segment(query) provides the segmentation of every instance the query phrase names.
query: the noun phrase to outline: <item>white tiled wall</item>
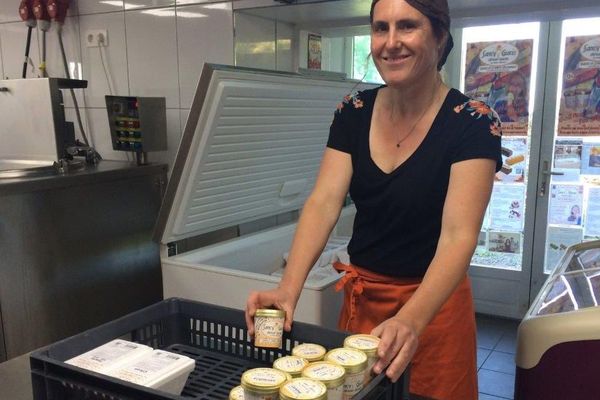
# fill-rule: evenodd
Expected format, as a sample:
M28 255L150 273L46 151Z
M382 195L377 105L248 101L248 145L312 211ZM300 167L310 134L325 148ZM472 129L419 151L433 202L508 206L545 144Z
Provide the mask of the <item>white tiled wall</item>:
M124 160L130 155L112 150L105 107L104 95L110 94L108 80L115 95L164 96L167 101L167 151L149 154L150 160L167 162L172 166L197 82L204 62L230 64L234 63L232 1L154 0L71 0L71 10L63 29L63 40L72 76L88 80L88 90L76 90L85 129L92 142L105 159ZM3 78L21 78L27 29L18 16L18 0L0 0L0 73ZM64 68L59 49L55 25L47 35L47 65L50 76L64 77ZM86 46L86 31L92 29L107 29L108 47L101 48ZM36 70L28 69L28 77L38 76L39 72L41 33L34 29L30 55ZM67 119L76 122L74 109L69 92L64 92ZM77 137L81 136L76 126Z

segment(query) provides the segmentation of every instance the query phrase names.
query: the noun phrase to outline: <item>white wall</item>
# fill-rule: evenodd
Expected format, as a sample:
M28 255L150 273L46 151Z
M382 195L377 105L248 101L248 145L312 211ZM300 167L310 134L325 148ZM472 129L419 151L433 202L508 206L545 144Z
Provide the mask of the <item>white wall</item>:
M174 0L128 0L124 1L72 0L71 9L63 30L63 35L68 62L73 63L74 77L88 80L88 89L79 92L78 101L83 110L84 127L93 143L105 159L126 159L126 153L112 151L103 95L109 94L109 79L115 95L166 96L167 110L168 151L149 155L151 161L167 162L172 165L202 67L204 62L230 64L234 63L232 1L216 2L178 0L176 6ZM21 78L27 29L18 14L18 0L0 0L0 75L5 78ZM47 68L50 76L65 77L59 51L55 25L47 37ZM107 29L108 47L102 49L102 58L99 48L88 48L85 42L86 32L90 29ZM35 29L30 54L35 66L39 66L42 34ZM75 114L72 101L65 95L66 117L74 122ZM28 77L38 76L38 70L32 72L29 66ZM107 68L107 75L102 65L103 58Z

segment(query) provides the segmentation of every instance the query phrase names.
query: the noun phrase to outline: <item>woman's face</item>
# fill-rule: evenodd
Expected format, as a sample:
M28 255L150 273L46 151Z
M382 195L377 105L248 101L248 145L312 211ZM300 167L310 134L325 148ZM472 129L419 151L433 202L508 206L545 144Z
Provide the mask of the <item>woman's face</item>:
M441 45L435 37L431 24L428 18L403 0L380 0L375 6L373 12L373 22L371 26L371 52L376 66L385 83L393 87L403 87L420 82L429 76L433 77L437 69L440 51L439 46Z

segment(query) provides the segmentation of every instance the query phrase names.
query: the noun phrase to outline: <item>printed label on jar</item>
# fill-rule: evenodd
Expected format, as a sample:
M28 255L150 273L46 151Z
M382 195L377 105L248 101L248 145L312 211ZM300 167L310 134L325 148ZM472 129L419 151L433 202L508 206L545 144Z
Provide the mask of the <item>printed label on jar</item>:
M294 356L288 356L277 359L274 363L273 367L279 370L287 372L293 375L296 374L296 375L300 374L302 370L308 363L308 361L300 357Z
M244 395L243 399L246 400L279 400L279 395L278 391L273 393L265 394L253 392L246 389L244 389Z
M322 399L327 392L327 389L323 383L306 378L297 378L283 385L280 391L280 397L288 399Z
M327 400L343 400L344 398L344 386L343 384L333 388L329 388L327 392Z
M343 389L344 394L342 399L346 400L350 399L362 389L364 385L364 372L358 372L360 373L347 374L344 382Z
M326 352L326 349L322 346L315 344L308 343L304 343L293 348L292 353L293 355L301 357L310 360L308 361L313 361L317 360L322 359Z
M376 351L380 340L378 337L371 335L353 335L346 338L345 342L345 346L362 350L369 353Z
M284 318L274 317L255 317L255 346L259 347L276 348L280 348L282 344L282 336L283 332Z

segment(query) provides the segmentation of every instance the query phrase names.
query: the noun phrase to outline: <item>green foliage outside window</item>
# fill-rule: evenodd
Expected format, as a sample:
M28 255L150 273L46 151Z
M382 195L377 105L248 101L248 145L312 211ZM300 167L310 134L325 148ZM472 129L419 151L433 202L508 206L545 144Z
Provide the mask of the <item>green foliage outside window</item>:
M370 35L365 35L363 36L355 36L353 46L353 72L352 77L355 79L362 80L366 82L383 83L383 82L373 62L372 57L370 57Z

